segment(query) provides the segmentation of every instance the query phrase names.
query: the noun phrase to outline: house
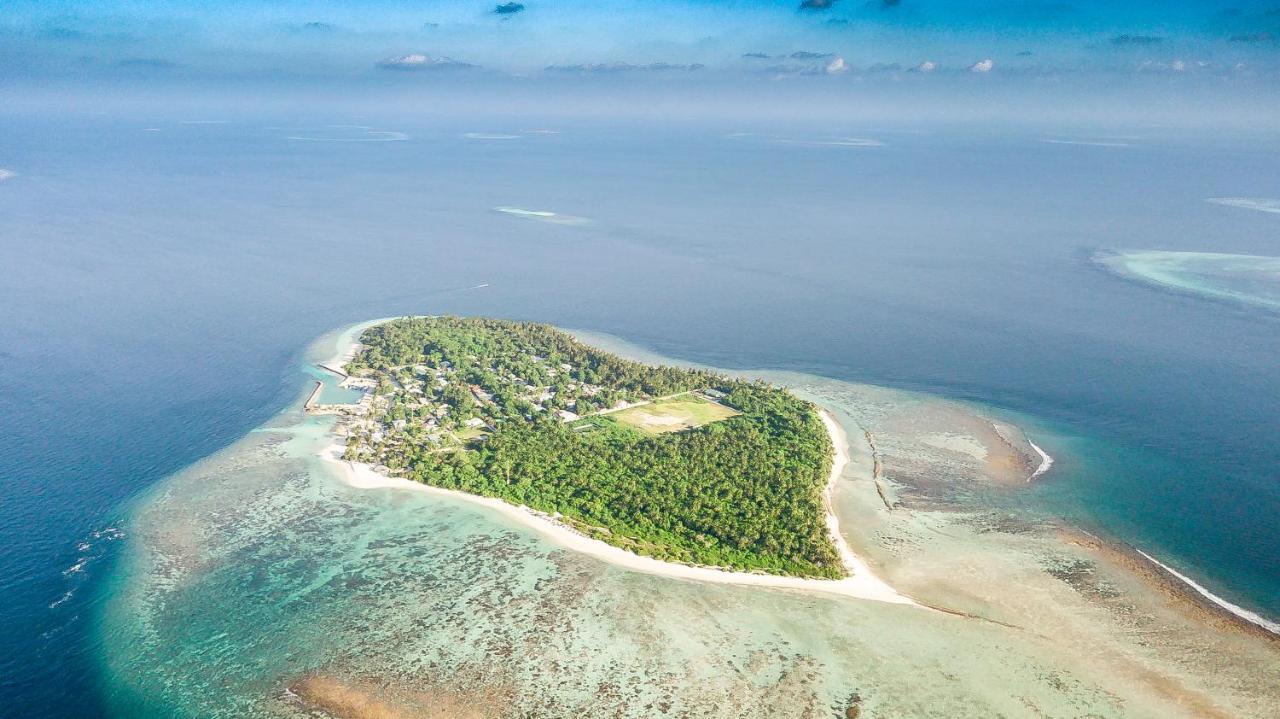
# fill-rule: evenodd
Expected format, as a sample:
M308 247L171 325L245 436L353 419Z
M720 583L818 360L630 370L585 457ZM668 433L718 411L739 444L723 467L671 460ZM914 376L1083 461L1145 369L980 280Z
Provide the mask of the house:
M567 410L558 410L557 414L563 422L572 422L581 419L579 415Z

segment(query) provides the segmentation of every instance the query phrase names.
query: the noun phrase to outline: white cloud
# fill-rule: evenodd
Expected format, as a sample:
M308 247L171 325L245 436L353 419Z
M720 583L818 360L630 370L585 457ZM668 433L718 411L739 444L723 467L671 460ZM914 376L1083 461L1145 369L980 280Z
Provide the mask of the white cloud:
M422 54L409 54L388 59L382 64L409 67L413 67L425 65L432 61L429 56Z
M1186 67L1186 63L1181 60L1177 60L1173 62L1171 67L1173 71L1177 72L1181 72L1185 71Z
M837 57L827 64L826 69L826 74L837 74L845 72L848 69L843 57Z
M994 67L994 62L991 58L986 58L975 63L968 68L970 72L983 73L989 73Z
M385 69L402 70L418 70L432 68L469 68L473 66L468 63L456 61L446 57L434 58L428 55L420 53L414 53L392 57L378 63L378 67Z
M6 169L0 168L0 182L2 182L16 176L16 173L12 171Z
M918 71L924 73L932 72L937 69L937 65L935 62L926 60L915 68Z

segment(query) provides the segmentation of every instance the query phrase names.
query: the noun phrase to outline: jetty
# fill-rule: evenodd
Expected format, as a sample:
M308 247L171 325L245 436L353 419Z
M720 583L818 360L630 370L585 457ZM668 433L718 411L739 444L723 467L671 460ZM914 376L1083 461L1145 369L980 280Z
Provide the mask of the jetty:
M324 385L323 381L317 380L315 386L304 404L305 413L316 415L365 415L369 410L372 398L371 385L367 386L357 378L348 377L344 374L346 378L340 386L346 387L351 386L366 390L359 402L352 404L326 404L320 402L320 397L323 391Z

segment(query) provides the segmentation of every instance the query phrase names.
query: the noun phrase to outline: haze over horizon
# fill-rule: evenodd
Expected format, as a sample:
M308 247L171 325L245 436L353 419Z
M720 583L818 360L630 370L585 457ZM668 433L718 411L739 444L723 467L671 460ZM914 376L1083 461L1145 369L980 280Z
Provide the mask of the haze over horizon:
M910 122L913 113L1024 117L1073 113L1093 121L1114 118L1174 125L1201 121L1255 123L1275 114L1280 61L1280 7L1261 2L1112 3L903 0L805 0L794 2L524 2L271 2L244 0L212 6L188 0L164 4L131 0L98 2L18 0L0 20L0 85L12 104L73 92L100 91L105 99L186 90L250 92L265 96L339 96L345 102L428 99L441 105L557 111L716 112L773 115L829 109L875 116L893 113ZM804 108L766 107L760 93ZM619 109L620 96L635 100Z

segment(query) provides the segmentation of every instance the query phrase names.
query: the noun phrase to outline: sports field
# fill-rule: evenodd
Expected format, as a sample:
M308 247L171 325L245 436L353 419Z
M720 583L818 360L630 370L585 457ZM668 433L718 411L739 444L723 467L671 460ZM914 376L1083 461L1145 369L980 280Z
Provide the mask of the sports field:
M686 430L729 418L738 414L736 410L709 400L698 395L687 394L681 396L631 408L608 414L609 418L620 423L651 434L656 434Z

